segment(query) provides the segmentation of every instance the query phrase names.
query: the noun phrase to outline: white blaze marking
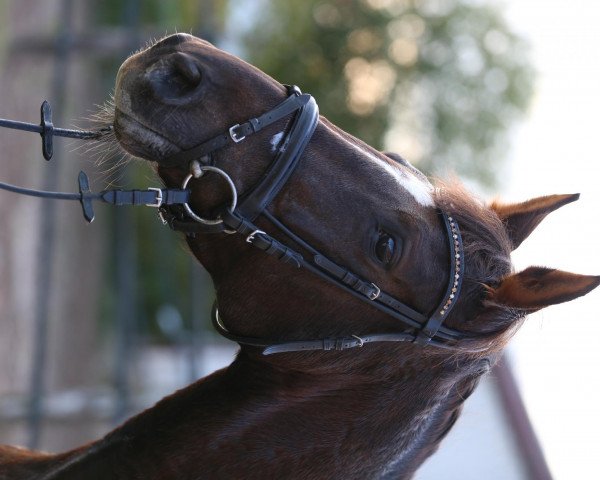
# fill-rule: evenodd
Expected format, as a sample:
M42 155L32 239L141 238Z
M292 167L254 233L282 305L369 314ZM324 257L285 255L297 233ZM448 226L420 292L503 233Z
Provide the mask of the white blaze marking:
M270 143L272 147L270 151L275 152L276 151L282 138L284 134L284 132L279 132L271 138Z
M433 186L428 182L422 181L409 171L405 171L393 165L374 155L369 151L364 149L358 144L345 138L338 133L334 132L354 148L361 153L369 156L375 164L381 167L395 179L398 184L412 196L413 196L416 202L423 206L436 206L432 195L434 191Z
M387 163L373 156L379 165L381 165L386 171L392 175L395 179L407 192L411 194L420 205L425 206L434 206L434 201L432 197L433 189L431 185L420 180L410 172L406 171L402 171L398 168Z

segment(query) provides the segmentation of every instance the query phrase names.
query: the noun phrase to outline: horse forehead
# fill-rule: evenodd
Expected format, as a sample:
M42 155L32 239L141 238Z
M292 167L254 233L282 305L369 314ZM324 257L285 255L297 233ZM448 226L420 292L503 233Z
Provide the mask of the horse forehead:
M389 178L403 190L409 194L418 204L424 207L435 207L434 195L434 187L427 181L423 181L415 175L408 169L404 168L399 165L390 163L356 144L352 143L354 148L366 156L366 161L370 167L384 173Z
M435 205L433 194L434 190L431 184L425 182L416 177L413 173L407 170L406 171L388 163L383 160L374 157L376 160L376 164L392 177L397 184L412 196L417 203L425 207L434 207Z

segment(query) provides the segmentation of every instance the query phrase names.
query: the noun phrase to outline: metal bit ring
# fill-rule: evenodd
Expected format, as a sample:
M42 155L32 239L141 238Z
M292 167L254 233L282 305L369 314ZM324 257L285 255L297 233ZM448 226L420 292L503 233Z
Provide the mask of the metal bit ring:
M234 211L237 205L237 191L233 182L229 175L219 168L212 166L200 166L200 171L211 171L220 175L226 180L231 190L232 196L232 200L229 209L232 213ZM200 223L208 225L217 225L223 223L223 220L219 217L212 219L203 218L194 213L188 203L184 203L183 206L186 212L191 218ZM189 182L195 176L191 173L189 173L184 180L181 188L185 190Z

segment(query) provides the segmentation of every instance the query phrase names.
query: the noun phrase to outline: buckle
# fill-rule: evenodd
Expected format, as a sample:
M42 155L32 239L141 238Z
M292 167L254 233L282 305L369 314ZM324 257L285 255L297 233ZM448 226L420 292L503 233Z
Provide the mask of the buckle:
M247 242L252 244L257 234L265 234L265 232L257 229L258 230L255 230L247 236L246 241Z
M237 124L229 128L229 134L234 143L238 143L242 141L247 137L243 135L241 136L234 130L239 127L240 127L240 124Z
M380 288L376 285L373 283L370 284L376 289L368 294L368 298L373 301L377 299L380 296L381 292Z
M150 187L146 190L156 192L156 196L155 201L154 203L146 203L145 205L149 207L157 208L161 207L161 206L163 202L163 194L162 189L154 187Z
M167 225L168 223L167 216L166 218L166 213L161 207L158 211L158 215L163 225Z

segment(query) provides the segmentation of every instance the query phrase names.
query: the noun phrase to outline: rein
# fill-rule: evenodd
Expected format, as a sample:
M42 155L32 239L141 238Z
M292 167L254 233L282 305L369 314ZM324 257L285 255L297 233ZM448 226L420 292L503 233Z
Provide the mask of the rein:
M112 189L94 193L90 191L89 178L82 170L78 176L79 193L55 192L24 188L0 181L0 189L32 197L73 201L80 201L84 217L88 223L94 220L93 202L98 201L116 206L131 205L141 205L158 208L164 205L186 204L189 200L190 191L183 189L171 189L149 188L145 190L132 190ZM0 118L0 127L30 132L39 133L42 139L42 153L45 159L49 161L53 155L53 140L54 136L64 137L85 140L99 140L112 131L113 126L108 126L95 131L59 128L54 126L52 120L52 111L49 103L45 100L40 107L41 121L39 125L30 123Z
M171 189L149 188L145 190L133 190L111 189L95 193L90 191L88 177L82 170L78 176L79 193L45 191L20 187L0 181L0 189L28 196L40 198L77 201L81 203L84 217L89 224L95 219L92 202L97 201L117 206L129 205L134 206L140 205L158 208L164 205L175 205L189 202L190 191L181 189Z
M85 219L90 223L94 217L92 202L99 201L117 206L126 205L144 205L159 208L161 219L173 229L193 236L198 233L223 233L243 235L249 244L296 268L303 268L398 320L408 329L404 332L291 341L269 340L235 335L227 330L215 304L212 317L214 326L221 335L240 344L263 348L263 354L318 350L344 350L378 342L409 342L454 350L477 352L486 348L464 349L456 343L474 336L444 326L443 322L457 302L464 274L464 256L459 226L455 219L438 209L439 215L446 231L450 258L450 272L446 291L434 311L428 316L418 312L381 289L374 283L335 263L293 232L266 209L293 173L318 124L319 118L318 107L312 96L303 94L297 86L286 86L288 93L286 100L262 115L232 126L222 133L188 150L179 152L161 161L161 166L191 168L180 189L107 190L97 193L90 192L88 176L81 171L78 179L79 193L49 192L23 188L0 182L0 189L36 197L80 201ZM214 152L241 142L253 134L292 114L294 118L278 152L261 179L238 201L235 185L227 173L213 165L211 156ZM189 204L191 191L186 187L191 179L201 177L206 170L220 175L227 181L232 194L232 204L214 219L203 218L194 213ZM44 157L48 160L52 155L52 135L86 139L100 139L111 127L97 131L67 130L52 127L50 106L45 101L42 107L42 123L37 125L0 119L0 126L36 132L42 134ZM306 256L259 229L253 222L261 214L279 231L305 252Z
M52 121L52 110L49 102L44 100L40 108L40 112L41 120L39 125L30 123L0 118L0 127L25 131L39 133L42 139L42 152L45 159L50 160L53 155L53 137L56 136L86 140L99 140L105 135L112 131L112 126L108 126L104 128L94 131L89 131L73 129L67 129L55 127Z

